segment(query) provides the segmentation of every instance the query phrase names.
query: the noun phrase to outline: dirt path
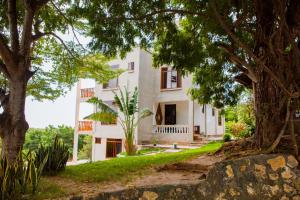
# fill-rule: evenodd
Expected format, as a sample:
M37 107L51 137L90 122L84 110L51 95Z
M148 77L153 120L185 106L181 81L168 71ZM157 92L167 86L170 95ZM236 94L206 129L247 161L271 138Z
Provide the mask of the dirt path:
M184 162L174 164L170 165L165 165L161 167L149 169L144 171L143 175L131 177L133 178L130 181L108 182L95 183L74 181L69 179L57 177L50 177L49 180L63 188L68 189L68 197L59 199L69 199L70 196L77 195L81 195L84 197L91 197L96 195L101 192L105 192L125 189L131 187L136 187L169 184L179 184L196 183L205 178L209 167L215 163L220 161L224 158L220 156L203 155L194 159Z

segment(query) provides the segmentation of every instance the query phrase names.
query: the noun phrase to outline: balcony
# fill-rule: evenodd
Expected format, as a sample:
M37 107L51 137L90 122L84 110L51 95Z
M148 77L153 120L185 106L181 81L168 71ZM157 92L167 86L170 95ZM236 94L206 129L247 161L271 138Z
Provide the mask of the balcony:
M79 121L78 124L78 131L81 132L92 132L93 130L93 121Z
M187 134L191 133L191 131L189 125L154 125L153 128L153 133L156 134Z
M81 89L80 92L80 97L83 98L87 98L94 97L95 93L95 92L94 88L84 88L86 89Z

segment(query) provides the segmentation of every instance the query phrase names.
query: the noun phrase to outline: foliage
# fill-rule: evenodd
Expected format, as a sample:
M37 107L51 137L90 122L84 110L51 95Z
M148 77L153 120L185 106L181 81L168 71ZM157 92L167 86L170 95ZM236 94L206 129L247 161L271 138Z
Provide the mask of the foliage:
M249 137L253 135L255 130L255 122L254 109L253 100L249 92L244 92L242 98L242 100L235 106L230 106L226 107L225 112L226 125L225 123L226 131L226 133L230 133L236 137L242 138L245 137Z
M247 126L245 123L239 122L228 122L226 123L227 133L233 134L232 135L235 137L239 137L242 132L246 130Z
M71 127L63 125L56 127L50 125L44 129L31 128L27 131L24 145L23 149L26 151L32 150L35 151L39 148L40 145L47 146L51 145L56 136L60 138L69 150L70 155L72 155L73 151L73 145L74 129ZM83 148L84 142L82 137L79 137L78 143L78 147L79 151Z
M4 158L0 157L0 195L1 193L0 199L21 199L22 195L28 193L30 188L30 192L34 194L37 190L42 172L48 156L46 153L40 163L36 164L36 158L31 151L24 155L20 152L16 160L13 164L9 164L7 157Z
M69 158L69 151L68 149L61 140L60 141L57 135L54 140L52 145L46 146L41 145L37 151L35 152L36 154L36 159L35 161L36 165L40 165L44 160L44 158L48 155L45 165L43 169L43 174L54 175L58 173L59 172L64 170L66 166L66 164Z
M136 152L136 148L134 144L135 132L136 128L141 120L153 114L149 109L145 108L139 112L138 105L138 90L139 89L135 88L132 94L128 91L125 86L124 91L120 90L120 94L115 93L114 99L117 106L120 111L121 115L115 110L101 100L96 97L89 99L88 102L93 104L97 107L98 111L84 118L92 120L104 122L111 123L117 118L123 129L125 137L125 148L128 155L134 155Z
M190 159L198 156L205 153L217 151L223 144L222 142L212 142L199 148L180 151L181 152L169 153L165 152L153 155L145 156L131 156L120 158L115 158L103 161L89 163L73 166L68 166L65 171L59 174L60 177L73 179L79 181L86 181L99 182L119 180L124 178L128 178L135 173L141 173L141 171L150 167L157 166L174 163Z
M227 133L226 132L223 136L223 140L224 142L228 142L232 140L232 138L231 134Z
M81 135L79 136L84 138L82 138L83 142L83 146L79 151L78 155L78 159L87 159L91 160L92 156L92 136L88 135Z

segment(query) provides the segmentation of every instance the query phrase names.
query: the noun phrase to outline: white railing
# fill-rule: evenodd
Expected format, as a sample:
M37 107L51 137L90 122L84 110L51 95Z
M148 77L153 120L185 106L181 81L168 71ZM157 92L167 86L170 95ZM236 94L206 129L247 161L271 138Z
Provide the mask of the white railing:
M186 134L191 133L189 125L154 125L153 128L153 133L156 134L156 133L161 134Z

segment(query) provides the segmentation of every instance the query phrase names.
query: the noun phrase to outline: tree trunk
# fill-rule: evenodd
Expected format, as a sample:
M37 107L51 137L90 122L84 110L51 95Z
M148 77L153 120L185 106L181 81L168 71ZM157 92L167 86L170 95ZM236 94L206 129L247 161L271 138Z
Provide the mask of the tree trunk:
M263 75L255 87L255 103L256 121L255 142L259 148L265 149L271 146L280 132L283 126L286 115L287 97L283 96L281 90L272 82L269 76Z
M23 144L25 139L25 134L29 127L26 121L25 116L25 105L26 93L27 79L25 74L17 77L20 78L9 80L9 98L7 103L6 108L3 113L1 122L0 127L1 125L2 151L2 157L6 156L10 162L16 161L15 160L22 149Z

